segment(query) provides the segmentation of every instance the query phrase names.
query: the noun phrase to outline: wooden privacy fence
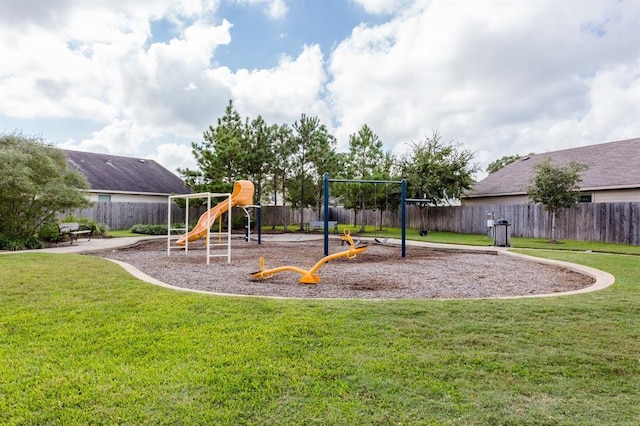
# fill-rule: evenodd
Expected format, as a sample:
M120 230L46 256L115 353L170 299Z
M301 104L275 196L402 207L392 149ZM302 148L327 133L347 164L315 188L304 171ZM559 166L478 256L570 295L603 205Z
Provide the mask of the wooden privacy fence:
M481 234L487 233L487 213L493 213L495 219L504 219L509 222L512 235L518 237L551 238L551 215L544 210L543 205L519 205L487 205L432 207L428 209L427 220L427 228L432 231L446 231L462 233ZM640 202L627 202L625 203L582 203L571 209L564 209L556 221L557 239L591 241L636 245L640 245ZM107 225L112 229L127 229L136 224L167 224L167 203L143 203L97 202L91 207L70 212L75 216L80 218L85 217ZM300 210L275 206L263 206L262 211L262 226L281 225L286 221L295 230L300 221ZM385 227L397 227L401 225L399 212L364 211L357 214L357 224L360 225L363 215L367 225L381 225ZM342 223L354 223L354 212L340 207L330 207L329 219ZM420 228L420 215L418 206L409 205L407 209L407 227L412 228ZM184 212L175 204L172 208L172 222L184 222ZM304 209L304 223L323 218L311 209ZM190 210L190 220L197 220L204 208ZM244 215L240 209L234 209L234 215Z
M572 209L562 209L556 221L556 238L568 240L592 241L636 245L640 245L640 202L622 202L620 203L581 203ZM433 208L429 209L429 230L479 234L487 232L487 213L492 212L495 219L504 219L509 222L512 235L518 237L551 238L552 217L541 205L482 205Z
M92 206L84 209L76 209L70 212L74 216L80 218L88 218L97 222L106 224L111 229L127 229L134 225L141 224L167 224L168 203L140 203L118 202L94 202ZM184 215L183 210L176 205L172 205L172 222L179 222L184 221ZM190 214L198 214L196 209L191 209Z
M515 205L487 205L432 207L428 208L426 219L426 228L432 231L444 231L475 234L487 234L487 214L492 212L495 220L504 219L510 223L511 234L516 237L551 238L551 216L541 204L530 205L524 204ZM581 203L570 209L562 209L556 221L556 235L557 239L640 245L640 202L620 202L618 203ZM372 211L364 211L366 225L381 225L385 227L400 227L401 221L399 213ZM353 223L353 212L340 208L331 208L330 219L337 220L341 223ZM410 205L407 209L407 228L421 228L419 207ZM357 221L360 225L363 213L359 212Z
M128 229L134 225L141 224L168 224L168 203L102 202L94 202L92 206L84 209L75 209L68 213L78 218L87 218L107 225L111 229ZM285 217L289 224L295 225L300 223L300 210L284 209L280 206L264 208L270 210L268 215L263 215L263 225L282 225ZM185 216L184 210L174 203L171 208L172 218L172 223L184 222ZM197 208L190 208L189 221L194 223L207 208L202 206ZM312 209L305 209L305 222L315 220L316 216ZM241 209L233 209L233 216L244 215ZM252 216L252 220L255 224L256 218Z

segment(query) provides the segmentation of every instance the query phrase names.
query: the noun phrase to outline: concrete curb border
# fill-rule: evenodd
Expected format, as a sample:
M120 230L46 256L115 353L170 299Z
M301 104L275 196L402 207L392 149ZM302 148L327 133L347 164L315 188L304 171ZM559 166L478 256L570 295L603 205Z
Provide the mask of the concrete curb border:
M476 300L494 300L555 297L575 295L589 293L604 289L614 284L615 278L612 274L590 267L573 263L536 257L510 251L506 248L498 247L485 247L439 244L416 242L411 242L413 246L429 247L440 249L473 251L486 253L491 252L496 254L517 257L530 261L558 266L586 275L595 279L595 283L582 289L563 292L513 296L500 296L484 298L465 298L401 299L368 299L346 298L314 298L311 300L346 300L379 301L418 300L465 300L469 301ZM108 259L122 267L133 276L145 282L165 288L180 291L228 297L247 297L273 299L310 300L306 298L256 295L246 295L205 291L180 287L165 283L146 274L132 265L113 259Z
M604 289L614 284L615 278L612 274L593 268L573 263L548 259L512 252L508 248L484 246L469 246L421 242L417 241L407 241L407 246L427 247L442 250L461 250L469 252L480 252L519 257L530 261L558 266L595 278L594 285L577 290L553 293L513 296L500 296L487 298L455 299L438 298L430 299L369 299L313 298L313 300L365 300L370 301L395 300L482 300L536 298L543 298L584 294ZM75 245L66 245L55 248L14 252L0 252L0 254L35 253L46 253L75 254L134 246L145 240L166 238L166 236L144 236L142 237L135 237L100 239L85 241ZM283 297L256 295L244 295L214 292L179 287L168 284L149 276L132 265L112 259L107 259L119 265L134 277L151 284L174 290L188 292L220 296L266 298L275 299L310 300L306 298ZM268 234L263 236L263 241L306 241L322 239L322 235L290 234ZM391 239L386 244L400 246L400 240ZM374 238L364 238L361 240L373 243Z

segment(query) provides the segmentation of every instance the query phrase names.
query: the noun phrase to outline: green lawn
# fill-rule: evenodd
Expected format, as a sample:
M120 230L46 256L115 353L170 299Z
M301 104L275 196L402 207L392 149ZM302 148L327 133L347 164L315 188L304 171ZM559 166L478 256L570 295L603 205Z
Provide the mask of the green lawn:
M580 425L637 424L640 416L640 265L639 257L558 251L540 251L541 256L580 263L614 273L615 285L597 293L545 299L454 301L310 301L223 297L183 293L141 283L107 260L88 256L33 253L0 255L0 424L463 424L573 424Z
M518 237L510 238L511 247L516 248L528 248L553 250L586 251L609 253L640 255L640 246L592 242L563 240L558 243L552 243L545 239L524 238ZM437 243L452 244L461 244L479 246L493 246L493 240L485 235L469 234L461 234L450 232L429 232L428 235L423 237L419 235L417 230L413 229L407 229L407 239ZM397 228L389 228L382 231L377 230L373 227L367 227L363 236L383 238L385 237L398 239L401 238L401 231Z

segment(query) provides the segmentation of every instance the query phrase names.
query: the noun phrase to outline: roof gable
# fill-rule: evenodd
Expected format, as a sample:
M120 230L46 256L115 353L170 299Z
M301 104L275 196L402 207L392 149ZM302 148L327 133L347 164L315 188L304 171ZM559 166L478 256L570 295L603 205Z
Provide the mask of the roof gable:
M465 197L475 197L526 194L526 189L535 174L533 166L550 157L554 166L563 165L572 161L588 165L588 169L582 174L582 181L578 183L581 190L589 190L621 188L640 188L640 138L587 146L527 156L508 165L475 184L473 188Z
M181 179L153 160L68 150L63 150L68 160L70 167L77 170L85 176L92 190L101 191L109 191L128 192L142 194L182 194L190 192L185 186Z

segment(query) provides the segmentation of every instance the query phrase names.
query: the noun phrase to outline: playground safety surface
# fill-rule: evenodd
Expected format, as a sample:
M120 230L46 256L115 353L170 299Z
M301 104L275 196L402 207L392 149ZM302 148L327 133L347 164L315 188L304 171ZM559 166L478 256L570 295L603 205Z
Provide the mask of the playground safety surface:
M353 259L339 258L324 265L318 272L322 282L311 285L298 284L300 275L292 272L283 272L265 280L253 279L250 274L259 270L259 258L264 255L267 268L288 265L309 269L323 257L323 244L320 240L300 242L264 242L260 245L235 238L232 243L231 264L227 263L227 257L212 257L209 265L206 264L206 251L202 242L189 244L189 251L173 250L168 257L166 240L146 240L133 247L106 250L90 254L125 262L161 282L178 287L217 293L302 298L405 299L443 298L447 299L527 296L559 293L583 289L594 284L594 278L557 265L545 264L521 258L501 255L488 251L480 252L413 247L407 247L407 257L402 259L399 246L371 244L368 250ZM341 245L340 240L331 239L330 254L349 249L347 245ZM212 254L225 254L220 248L212 249Z

